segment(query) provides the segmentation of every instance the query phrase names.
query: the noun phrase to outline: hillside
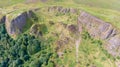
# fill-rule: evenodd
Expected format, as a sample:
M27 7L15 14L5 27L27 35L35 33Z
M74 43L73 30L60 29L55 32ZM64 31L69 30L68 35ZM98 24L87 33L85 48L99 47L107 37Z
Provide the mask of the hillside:
M111 0L107 1L101 0L90 0L92 1L86 0L3 0L5 1L0 1L0 67L119 67L120 65L120 47L120 35L119 31L120 27L120 11L119 13L120 7L119 9L120 1L118 0Z

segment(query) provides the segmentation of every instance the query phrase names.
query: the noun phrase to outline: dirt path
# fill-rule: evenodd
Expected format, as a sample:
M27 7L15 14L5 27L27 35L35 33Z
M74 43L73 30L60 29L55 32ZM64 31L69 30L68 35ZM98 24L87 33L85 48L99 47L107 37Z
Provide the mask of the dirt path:
M76 41L75 43L76 47L76 62L79 62L78 57L79 59L79 47L81 40L80 36Z

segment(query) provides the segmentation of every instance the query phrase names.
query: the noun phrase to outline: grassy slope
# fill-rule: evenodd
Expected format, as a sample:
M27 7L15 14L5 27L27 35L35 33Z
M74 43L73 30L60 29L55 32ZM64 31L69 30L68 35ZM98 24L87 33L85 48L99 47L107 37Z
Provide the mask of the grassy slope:
M58 66L73 67L86 67L84 66L88 65L88 67L94 65L100 67L113 67L115 66L114 61L114 60L107 56L105 52L104 54L105 51L100 48L102 47L103 49L103 47L99 45L99 42L93 43L91 42L96 41L98 40L93 40L89 38L87 39L83 39L81 45L80 43L79 52L80 50L79 54L79 58L80 62L78 65L75 60L76 60L75 53L75 46L72 46L72 49L69 49L67 51L62 58L61 60L61 58L53 59L55 62L56 64L57 62ZM41 11L36 14L39 15L40 13L40 17L38 18L43 18L44 20L39 23L44 23L48 25L48 22L51 21L56 22L54 23L58 22L62 22L66 24L76 24L76 20L77 20L77 17L71 14L60 15L56 16L57 12L52 13L52 12L50 13L43 9ZM56 29L56 26L46 26L50 29L48 29L49 31L50 32L45 35L46 39L48 37L53 37L51 38L55 37L50 33L55 32L53 33L58 33L61 31L57 31L62 27L57 26L59 27ZM74 19L69 22L68 19ZM60 40L58 39L60 38L56 39L53 41L56 42L56 40ZM66 33L68 32L64 32L64 30L61 32L65 33ZM71 15L73 17L71 18L69 18ZM66 46L68 47L70 48L70 46ZM75 18L76 18L76 19L75 19L72 18ZM54 45L53 43L52 45Z
M109 9L120 10L120 7L117 6L120 6L120 1L118 0L73 0L75 3L80 4L89 5L87 6L96 7L105 8Z
M48 2L46 4L43 4L43 3L39 3L38 4L36 3L36 4L27 4L27 5L23 4L20 3L20 4L16 4L17 5L9 6L9 7L5 7L5 8L8 8L4 11L9 12L12 11L16 9L13 9L14 6L17 6L19 10L20 9L21 10L21 9L24 10L25 9L26 10L26 9L35 8L35 7L46 7L46 6L52 6L52 5L60 5L60 6L64 6L64 7L73 7L73 8L78 8L78 9L84 10L104 20L107 22L109 22L112 23L114 26L116 26L117 28L120 28L119 25L120 25L120 19L119 19L120 18L120 13L117 11L116 10L119 10L119 7L118 6L111 6L111 4L110 4L106 1L103 2L103 0L101 0L101 1L99 0L99 1L96 0L92 0L91 1L89 0L89 1L87 0L86 1L83 1L83 0L75 0L75 2L71 0L66 0L66 1L62 0L61 1L55 3L54 1ZM116 67L114 66L113 60L106 56L106 54L104 53L104 51L102 51L100 47L98 47L98 45L99 43L93 43L91 41L93 41L91 39L86 39L82 41L81 45L80 45L80 48L79 48L80 54L79 55L80 55L80 58L79 59L81 63L80 64L79 66L84 67L88 64L91 66L91 65L97 65L98 67ZM45 12L44 10L40 12L42 12L37 14L38 16L41 16L39 17L39 20L40 18L43 18L44 20L41 20L38 22L47 24L46 22L50 21L51 20L55 22L60 22L60 21L65 22L66 24L72 24L72 23L74 24L75 23L76 24L77 17L75 20L72 20L72 21L67 21L67 19L69 19L69 17L70 15L63 15L63 16L60 15L60 16L58 16L56 17L54 13L52 14L52 13L47 13L47 12ZM58 63L60 66L61 64L66 65L66 67L70 67L71 66L71 67L75 67L76 66L77 67L75 62L75 54L74 53L76 53L74 52L75 49L73 48L72 52L69 52L65 54L64 57L63 57L64 59L58 59ZM116 4L116 2L119 2L117 0L111 0L108 2L115 3L116 5L119 5L119 3L118 4ZM51 30L51 27L49 27L50 28L50 30L48 31L53 32L56 28L53 27ZM45 37L49 37L52 36L50 33L46 34ZM97 7L101 7L101 8L96 8L96 7L94 7L94 5L92 5L92 7L90 7L91 5L94 2L95 6L97 6ZM102 5L101 4L100 5L98 4L99 1L102 3ZM115 10L112 10L115 7L116 7ZM14 3L17 3L18 1L15 2L13 1ZM104 8L108 8L108 9L104 9ZM37 57L34 55L33 57ZM90 6L87 6L87 5L90 5ZM56 61L57 64L57 61L54 59ZM5 3L7 3L7 1ZM1 1L0 3L2 3ZM21 8L19 8L20 6ZM74 17L76 17L75 15ZM86 53L86 51L88 52ZM65 64L68 64L68 65ZM70 66L67 66L70 65ZM78 2L78 1L80 1ZM86 5L86 4L88 4ZM96 45L96 44L98 44ZM30 64L28 63L28 64ZM69 2L68 1L69 1ZM77 3L76 2L77 2ZM92 2L92 3L91 2ZM110 6L109 5L110 5ZM109 9L110 8L110 9ZM42 15L41 15L42 14ZM64 18L64 19L63 19Z
M119 6L116 6L117 9L113 9L114 7L113 8L114 5L113 6L109 4L109 3L113 3L113 4L118 5L119 5L119 1L117 0L110 0L108 4L108 2L106 0L105 2L102 0L103 1L99 0L99 1L96 0L92 0L92 1L84 0L86 1L80 0L81 1L77 0L67 0L63 1L65 0L55 1L55 2L52 0L53 1L49 0L47 1L49 2L43 3L29 4L25 5L27 4L20 4L22 3L8 7L3 8L6 10L2 12L7 12L7 13L12 11L17 10L12 7L16 7L18 9L26 9L24 10L37 7L43 7L56 5L60 6L69 7L77 8L88 12L107 22L109 22L115 26L115 27L120 28L119 24L120 26L120 18L119 20L120 16L120 12L116 10L119 10ZM99 8L94 6L90 6L88 5L92 3L93 1L94 3L95 5L101 7ZM107 5L109 6L104 8L103 5ZM100 1L102 2L99 4L103 4L102 5L96 4L99 3L99 2ZM81 4L76 4L79 3ZM78 2L76 1L80 1ZM87 6L86 4L87 2ZM20 7L22 8L19 8Z
M24 0L0 0L1 1L0 4L0 8L3 7L11 6L11 5L15 4L26 1Z

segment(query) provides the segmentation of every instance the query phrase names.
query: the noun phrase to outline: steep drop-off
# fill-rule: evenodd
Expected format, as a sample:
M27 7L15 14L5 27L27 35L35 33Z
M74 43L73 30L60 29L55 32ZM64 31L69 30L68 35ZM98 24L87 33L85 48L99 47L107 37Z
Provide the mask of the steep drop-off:
M106 43L104 45L106 49L106 51L107 49L109 53L115 57L116 56L120 56L119 53L120 55L119 49L120 51L119 47L120 43L119 30L118 30L113 26L109 23L105 22L104 21L99 19L96 17L91 15L91 14L84 12L82 12L78 18L78 22L79 26L83 26L89 33L91 37L92 36L94 38L100 39L105 41Z
M50 62L51 63L53 64L52 67L59 67L63 66L68 67L83 67L85 66L92 67L96 66L101 67L111 66L113 67L115 66L113 60L106 56L107 52L108 51L111 55L115 56L119 56L119 52L116 52L119 46L119 31L115 28L111 24L99 19L94 16L90 14L85 12L81 12L79 16L78 15L80 11L78 9L72 8L66 8L59 6L54 6L46 8L45 8L38 10L35 12L31 11L31 10L19 13L20 12L16 13L12 12L12 13L6 15L5 22L5 27L8 33L4 32L1 34L5 37L4 33L8 34L13 38L16 38L16 36L20 36L16 41L12 38L13 43L9 43L11 46L10 54L8 50L5 48L8 52L7 53L14 57L15 56L17 56L15 58L11 59L12 58L6 55L5 58L0 63L3 64L6 57L10 59L6 64L15 66L15 62L17 67L17 62L18 60L22 61L24 60L25 61L18 65L25 66L25 67L35 65L36 67L39 66L48 66ZM21 53L22 50L26 51L27 57L28 57L26 62L26 57L25 54ZM27 31L27 35L23 33ZM107 50L105 54L103 51ZM46 56L44 56L44 55L48 55L46 60ZM101 41L105 41L105 44L104 42L102 43ZM16 54L13 52L16 50ZM36 22L36 19L38 23L34 23ZM7 46L3 46L4 44L1 46L5 47ZM19 35L19 34L23 34L24 35ZM105 50L104 49L102 46L104 46ZM2 27L1 25L1 29L3 29ZM10 38L8 35L6 36ZM25 47L21 46L25 45ZM42 55L42 53L43 54L43 58ZM19 47L21 48L16 48ZM4 55L6 54L1 54Z
M13 18L11 18L13 14L10 14L6 15L6 19L5 23L8 34L14 38L19 34L22 33L25 26L26 25L27 26L31 24L32 27L32 24L31 23L33 22L31 18L33 18L34 19L33 15L34 17L34 13L30 10L31 11L28 11L18 14L19 15ZM30 27L29 26L29 28L30 28Z

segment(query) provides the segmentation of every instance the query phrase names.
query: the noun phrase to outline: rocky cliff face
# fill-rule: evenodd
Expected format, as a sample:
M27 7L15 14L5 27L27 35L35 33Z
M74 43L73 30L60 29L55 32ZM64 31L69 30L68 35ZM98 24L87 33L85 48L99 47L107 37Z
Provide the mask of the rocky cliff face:
M11 16L6 16L6 20L5 23L8 34L14 37L15 36L18 34L20 34L22 32L23 28L27 22L28 18L31 18L33 13L32 11L27 11L29 12L24 12L19 15L11 20L10 17Z
M106 47L106 51L107 49L109 53L114 56L120 56L120 50L119 52L120 48L119 49L120 45L120 40L119 31L115 28L109 23L103 21L96 17L89 14L90 13L82 12L78 18L78 22L80 29L82 25L89 33L93 38L97 38L103 40L105 40L107 45L105 45Z
M48 7L48 11L50 12L53 11L57 12L56 11L58 12L63 13L65 14L66 13L77 13L77 9L73 8L64 8L61 6L55 6L51 7Z
M80 16L78 18L79 31L81 32L83 27L87 30L92 37L95 38L99 39L104 40L106 41L105 46L109 53L114 56L120 56L120 52L119 49L120 51L119 45L120 47L120 36L119 31L115 28L109 23L103 21L96 17L91 15L91 14L85 12L81 12ZM34 15L35 14L31 11L27 11L29 12L24 12L19 15L13 19L11 21L11 18L10 20L8 16L4 16L0 21L0 22L4 22L5 21L6 28L9 35L13 36L17 36L16 35L21 33L23 29L26 24L28 18L32 18ZM63 13L77 13L77 10L72 8L64 8L60 6L52 6L54 7L50 7L49 6L48 11L57 11ZM68 28L72 30L74 32L76 28L73 27L75 26L69 26ZM33 28L32 33L33 31L34 30L39 28ZM41 34L40 30L39 32L38 30L37 33Z
M0 18L0 23L4 23L6 18L6 16L2 16L4 17Z

